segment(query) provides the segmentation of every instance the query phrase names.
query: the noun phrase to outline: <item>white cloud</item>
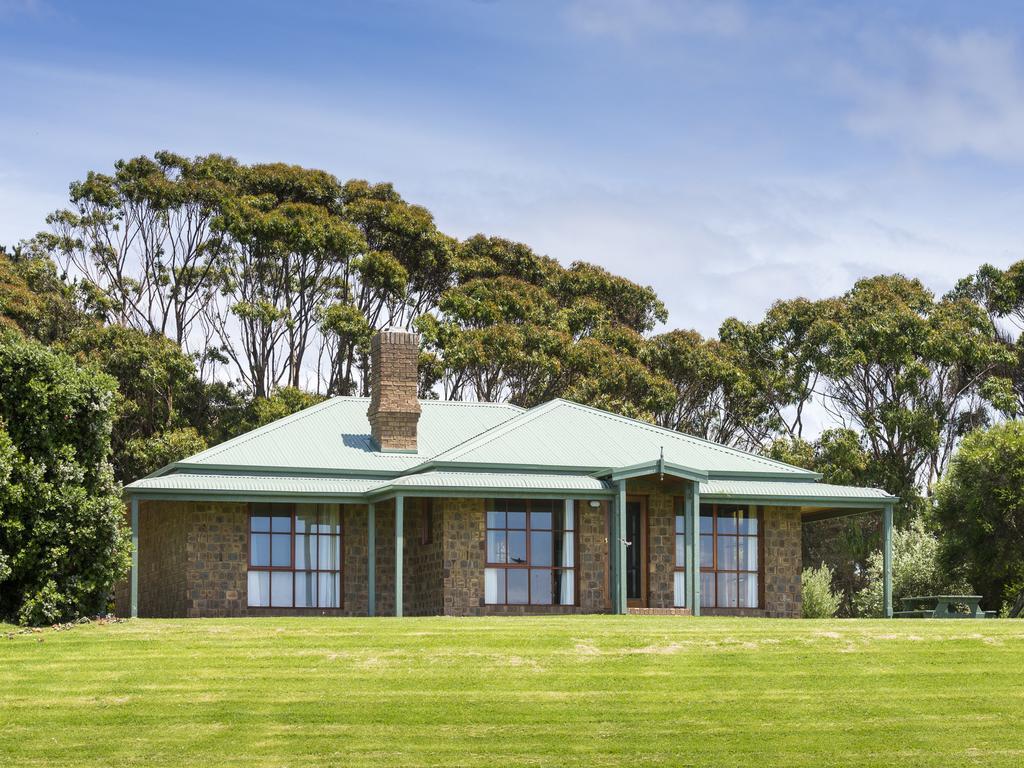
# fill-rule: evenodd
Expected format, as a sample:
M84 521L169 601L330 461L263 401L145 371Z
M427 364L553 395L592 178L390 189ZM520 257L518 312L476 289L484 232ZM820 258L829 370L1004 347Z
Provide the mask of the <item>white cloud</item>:
M912 38L908 47L910 58L902 62L900 71L873 75L862 73L847 74L846 81L858 104L849 118L849 125L862 135L894 141L911 150L936 155L967 153L997 160L1024 161L1024 66L1017 45L1009 38L975 31L956 37L929 36Z
M734 2L706 0L576 0L568 7L566 16L570 29L590 36L611 38L623 43L633 43L652 34L685 34L721 37L733 37L743 32L747 24L747 17L742 7Z

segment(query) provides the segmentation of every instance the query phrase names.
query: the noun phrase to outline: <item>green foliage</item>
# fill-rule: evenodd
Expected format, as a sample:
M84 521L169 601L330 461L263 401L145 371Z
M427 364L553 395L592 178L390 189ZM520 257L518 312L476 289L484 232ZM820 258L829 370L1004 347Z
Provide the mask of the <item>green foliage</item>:
M966 577L984 597L987 608L998 609L1005 600L1013 600L1024 579L1024 422L1010 422L973 432L964 439L947 475L937 488L934 517L943 537L942 560L947 568Z
M805 568L801 575L801 588L802 614L804 618L812 618L816 619L833 617L839 608L842 600L841 593L832 589L833 571L829 566L823 563L817 568Z
M893 552L892 575L894 606L898 606L901 598L914 596L940 594L970 594L971 586L961 577L951 575L940 559L938 538L926 530L922 521L918 518L907 529L893 531ZM873 552L868 561L866 586L855 595L854 604L857 615L867 617L879 617L883 615L883 558L881 550Z
M179 461L204 450L208 447L207 441L192 426L167 430L148 437L138 437L128 440L118 456L119 472L125 479L132 480L141 478L169 464Z
M110 464L111 407L115 382L92 366L78 368L70 357L8 334L0 339L0 577L0 618L38 625L103 612L114 582L123 574L128 562L128 544L124 523L124 510Z
M264 425L321 402L325 399L323 396L310 393L294 388L286 387L275 390L268 398L255 398L247 407L245 413L245 423L240 432L244 432Z

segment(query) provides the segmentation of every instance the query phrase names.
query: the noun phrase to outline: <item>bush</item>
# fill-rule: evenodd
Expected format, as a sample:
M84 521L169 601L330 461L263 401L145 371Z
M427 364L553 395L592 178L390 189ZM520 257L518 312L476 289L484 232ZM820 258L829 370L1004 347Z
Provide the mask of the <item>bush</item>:
M937 538L925 530L923 522L919 519L912 522L908 529L893 531L893 602L896 607L901 597L949 593L968 594L972 588L962 579L953 577L942 566L939 556L939 542ZM857 615L867 617L883 617L883 557L881 551L875 551L868 559L867 585L854 596L854 607Z
M936 490L935 518L942 532L941 559L948 569L963 574L985 598L986 608L998 609L1006 602L1014 601L1020 589L1024 589L1024 422L1010 422L973 432L965 437L945 477Z
M110 463L111 405L115 381L91 367L77 367L69 356L56 353L10 333L0 337L0 619L30 624L61 622L104 611L114 582L123 575L130 561L130 544L124 522L124 509Z
M841 593L832 589L833 573L831 568L823 563L819 568L805 568L801 574L802 590L802 610L804 618L830 618L834 616L841 604Z

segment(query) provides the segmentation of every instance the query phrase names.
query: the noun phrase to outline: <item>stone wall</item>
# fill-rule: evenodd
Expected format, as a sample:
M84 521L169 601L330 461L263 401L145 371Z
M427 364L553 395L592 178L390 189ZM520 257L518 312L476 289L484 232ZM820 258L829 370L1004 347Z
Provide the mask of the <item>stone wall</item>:
M802 526L799 508L767 507L764 511L765 528L764 551L764 591L766 616L798 618L802 615L801 576L802 568Z
M343 607L336 609L248 608L247 598L248 503L147 501L140 503L139 615L145 617L213 617L267 615L367 615L367 534L365 505L343 505ZM595 509L586 501L577 502L577 606L488 606L484 604L485 528L484 499L434 499L430 513L427 499L406 499L403 577L405 615L489 615L539 613L597 613L610 611L607 533L609 503L603 502ZM702 609L706 615L800 616L801 524L798 509L772 507L764 509L764 609ZM685 492L684 480L644 478L629 483L628 493L646 496L648 512L648 609L667 609L673 606L675 498ZM376 505L376 548L377 616L394 615L394 503L386 502ZM118 584L115 595L117 614L128 614L128 581ZM422 536L429 519L429 537Z
M414 333L384 330L374 335L371 344L371 359L370 382L371 399L368 415L373 440L383 451L415 451L417 447L417 428L421 407L417 399L418 379L419 337Z
M432 498L406 499L404 515L403 609L406 616L440 615L443 611L443 507Z
M438 507L443 509L444 550L443 555L444 615L496 615L594 613L606 611L607 536L606 531L607 504L592 509L587 503L577 504L578 554L578 593L576 606L493 606L485 604L484 575L486 564L486 529L483 499L446 499L438 501Z

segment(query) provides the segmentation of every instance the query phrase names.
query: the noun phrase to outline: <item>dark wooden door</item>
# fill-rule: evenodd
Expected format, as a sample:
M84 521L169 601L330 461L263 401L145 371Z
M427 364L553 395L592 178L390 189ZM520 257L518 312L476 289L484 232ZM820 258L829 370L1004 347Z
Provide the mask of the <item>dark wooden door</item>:
M646 497L628 497L626 504L626 526L625 537L627 541L626 554L626 571L627 605L631 607L648 607L647 582L647 510Z

